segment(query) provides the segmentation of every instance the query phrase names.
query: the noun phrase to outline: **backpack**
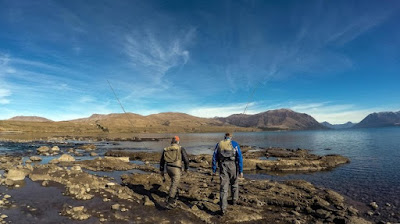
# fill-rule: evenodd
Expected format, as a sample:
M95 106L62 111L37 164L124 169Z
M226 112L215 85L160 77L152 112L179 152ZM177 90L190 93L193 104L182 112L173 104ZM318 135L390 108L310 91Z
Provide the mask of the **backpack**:
M164 160L168 163L173 163L177 161L178 161L179 157L180 150L180 146L174 145L166 148L164 148Z
M218 151L220 155L221 160L230 160L234 161L235 159L235 151L232 144L231 140L223 140L219 142L218 147Z

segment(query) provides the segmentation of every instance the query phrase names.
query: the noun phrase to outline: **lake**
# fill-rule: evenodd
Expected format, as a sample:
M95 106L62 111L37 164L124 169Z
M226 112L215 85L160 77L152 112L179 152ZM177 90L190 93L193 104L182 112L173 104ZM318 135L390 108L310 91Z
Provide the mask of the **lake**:
M297 131L259 132L247 133L234 133L233 139L242 145L248 145L262 147L281 147L295 149L299 148L309 149L314 153L319 155L334 154L339 154L350 158L351 162L328 171L304 174L274 175L263 172L251 173L245 173L245 177L257 179L285 180L290 179L304 179L316 185L332 189L341 193L352 199L368 204L375 200L382 209L388 202L391 206L390 212L397 210L400 204L400 127L391 127L389 128L353 129L341 130ZM195 154L212 153L216 143L223 138L223 133L189 133L187 134L178 134L181 139L181 145L187 149L188 153ZM100 144L99 148L104 151L110 148L119 148L135 150L158 151L169 144L169 139L156 142L119 142L119 144ZM142 137L171 137L175 134L143 134ZM0 146L0 150L10 150L10 148L5 148Z

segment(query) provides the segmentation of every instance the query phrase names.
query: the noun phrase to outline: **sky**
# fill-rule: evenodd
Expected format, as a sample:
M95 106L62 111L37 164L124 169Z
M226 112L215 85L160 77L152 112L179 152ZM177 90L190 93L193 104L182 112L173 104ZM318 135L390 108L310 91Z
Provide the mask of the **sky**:
M139 1L129 0L78 0L62 1L0 0L0 119L6 119L19 115L44 117L57 121L86 117L94 113L103 114L123 112L110 87L109 82L126 111L146 115L163 112L182 112L201 117L227 116L238 113L253 114L273 109L286 108L312 115L318 122L327 121L334 124L350 121L358 122L371 112L400 111L400 1L395 0L355 1L350 0L328 1L269 1L265 0L251 1L200 0L196 1L154 0Z

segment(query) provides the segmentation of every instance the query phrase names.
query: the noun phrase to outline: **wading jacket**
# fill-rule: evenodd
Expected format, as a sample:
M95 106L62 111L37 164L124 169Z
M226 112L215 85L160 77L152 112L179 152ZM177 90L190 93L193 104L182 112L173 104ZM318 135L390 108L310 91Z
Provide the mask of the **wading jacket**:
M188 156L185 149L177 144L171 144L171 146L164 148L160 161L160 171L163 172L165 167L165 165L173 167L182 168L182 160L183 162L185 171L186 170L187 170L189 166L189 161ZM169 163L165 161L164 153L169 150L175 148L179 149L178 150L178 158L175 162Z
M237 142L233 141L231 141L232 146L234 151L235 157L235 161L238 167L239 171L239 173L243 173L243 159L239 144ZM212 161L212 167L213 173L215 173L217 169L217 164L220 163L222 158L218 158L220 157L220 153L218 152L219 148L219 143L216 144L215 148Z

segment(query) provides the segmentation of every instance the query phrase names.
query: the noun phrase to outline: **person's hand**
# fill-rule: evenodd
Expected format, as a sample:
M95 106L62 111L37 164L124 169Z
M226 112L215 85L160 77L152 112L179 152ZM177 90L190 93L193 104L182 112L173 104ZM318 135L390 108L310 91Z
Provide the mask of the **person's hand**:
M244 177L243 178L243 173L240 173L239 176L239 178L243 179Z

